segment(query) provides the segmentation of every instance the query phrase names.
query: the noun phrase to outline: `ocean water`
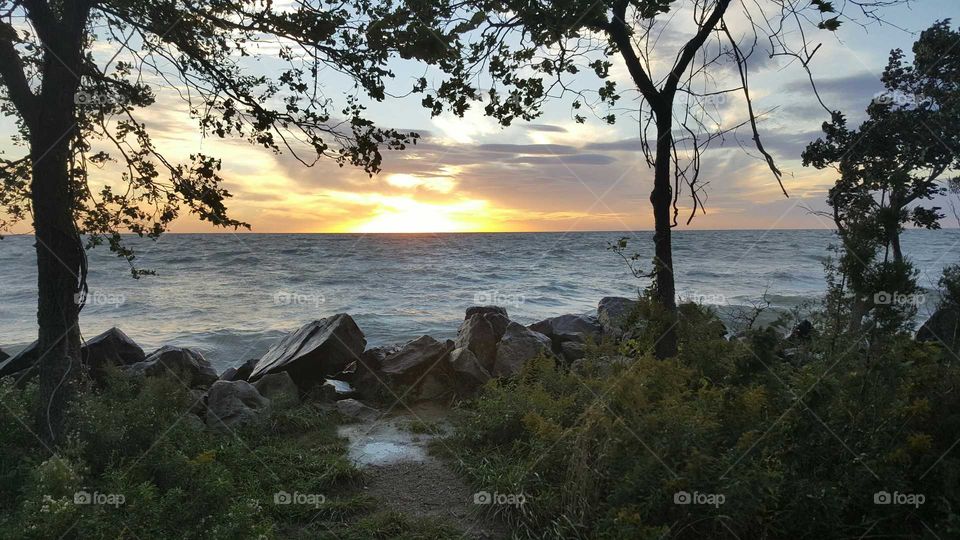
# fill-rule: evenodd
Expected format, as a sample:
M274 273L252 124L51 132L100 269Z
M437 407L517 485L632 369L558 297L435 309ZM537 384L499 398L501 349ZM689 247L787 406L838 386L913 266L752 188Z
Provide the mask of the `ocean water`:
M480 303L505 305L512 319L525 324L558 314L591 312L602 296L634 296L646 283L631 276L624 262L606 247L624 234L615 232L582 233L421 234L377 235L168 234L155 241L136 239L137 266L154 270L156 275L132 280L128 264L100 247L90 252L89 300L80 317L83 334L88 338L117 325L148 351L165 343L198 348L220 370L262 354L283 335L308 321L340 312L350 312L366 335L370 346L401 342L426 333L438 338L453 337L466 307ZM787 308L820 298L824 290L822 263L836 237L824 230L776 230L768 231L680 231L673 236L679 297L716 305L726 317L766 293L775 306ZM34 243L31 236L7 236L0 243L0 348L14 352L36 337L36 280ZM956 230L906 231L903 240L906 252L919 268L921 285L933 290L943 266L960 262L960 231ZM652 254L651 232L632 233L630 249L642 253L644 264ZM928 293L920 317L930 313L936 296Z

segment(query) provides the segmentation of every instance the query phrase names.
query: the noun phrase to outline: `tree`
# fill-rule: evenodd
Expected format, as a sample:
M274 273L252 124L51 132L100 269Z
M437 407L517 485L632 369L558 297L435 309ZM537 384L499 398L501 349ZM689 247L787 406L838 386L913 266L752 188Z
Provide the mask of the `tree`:
M687 223L703 208L703 184L699 182L702 153L708 145L738 127L748 126L755 147L779 183L783 175L761 142L758 126L762 113L754 110L748 79L755 53L763 48L770 57L789 57L807 70L820 45L812 45L808 26L829 31L836 30L843 20L854 20L825 0L798 3L779 0L752 2L728 0L568 0L549 2L502 0L467 0L453 3L408 2L382 16L383 29L422 36L425 27L447 53L437 63L450 76L427 93L423 103L437 115L447 108L462 115L474 100L485 99L485 112L507 126L516 119L530 120L538 116L548 99L570 97L577 122L587 121L583 111L590 109L605 122L614 123L618 116L631 116L639 124L641 150L655 175L650 199L653 211L655 255L650 273L653 295L663 312L662 333L654 352L661 359L677 353L677 313L671 231L678 223L680 190L688 190L692 203ZM619 105L624 94L610 77L615 54L627 69L640 105L624 107ZM744 120L725 126L718 119L719 106L730 93L743 94ZM877 8L897 0L857 1L846 3L845 8L859 10L861 19L878 20ZM593 92L576 86L572 79L584 72L593 73L602 83ZM672 36L680 35L674 48ZM482 93L481 84L490 84Z
M940 21L921 33L913 48L913 65L906 65L904 51L893 50L882 76L885 92L874 99L866 109L867 119L856 129L848 129L846 118L839 112L823 125L824 136L809 145L803 154L803 164L822 169L832 166L840 175L829 193L828 203L843 246L839 262L840 270L854 295L850 325L851 331L859 329L863 318L871 312L882 330L891 330L909 322L918 303L906 301L919 292L914 269L902 252L901 234L906 226L937 230L944 215L939 207L929 203L944 192L947 175L960 169L960 54L954 47L960 40L960 32L951 29L948 21Z
M86 272L85 248L104 243L130 262L135 277L143 272L132 266L134 254L123 242L122 231L155 238L185 209L216 226L236 228L248 226L228 216L219 159L196 152L188 163L173 163L155 147L141 115L164 89L184 99L205 136L239 137L276 152L287 151L308 166L324 156L374 172L381 164L380 147L401 148L417 136L375 126L364 117L360 92L378 100L385 98L386 55L364 45L369 1L350 4L298 2L286 9L265 0L0 0L0 109L17 121L19 142L28 149L26 156L0 161L3 203L9 224L32 214L37 256L41 412L38 416L41 436L50 445L62 441L65 411L76 389L81 368L78 317L84 303ZM323 71L349 76L355 82L341 106L325 95L321 84ZM277 75L257 75L252 58L264 57L259 45L276 46ZM124 171L118 178L97 177L96 169L115 163Z

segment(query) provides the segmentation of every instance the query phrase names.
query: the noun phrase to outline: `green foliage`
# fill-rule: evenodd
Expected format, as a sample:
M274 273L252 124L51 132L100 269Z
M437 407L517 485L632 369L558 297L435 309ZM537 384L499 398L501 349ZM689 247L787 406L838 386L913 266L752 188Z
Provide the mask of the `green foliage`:
M940 348L895 335L879 346L863 349L846 336L824 336L825 325L818 323L818 336L808 343L789 343L773 328L750 330L741 339L727 341L713 334L707 317L682 330L680 358L660 361L641 353L629 365L570 371L544 359L530 364L514 382L492 381L475 401L465 405L453 443L478 489L526 495L524 506L490 505L490 510L504 516L522 537L657 538L795 538L881 536L924 536L928 527L942 538L960 535L956 512L960 499L956 475L958 457L949 451L960 435L960 409L956 389L960 381L960 369ZM922 505L874 504L875 493L923 494ZM723 495L722 504L674 504L679 492L702 496ZM785 347L799 348L805 362L786 362ZM603 364L604 359L592 358L587 363Z
M378 505L354 489L362 474L347 461L344 441L337 436L334 415L309 404L275 411L268 422L224 436L201 429L191 411L194 399L175 381L164 377L137 381L114 377L101 392L81 396L73 415L75 427L61 453L50 457L21 420L29 417L36 388L17 389L4 382L0 424L3 483L0 487L0 538L251 538L298 537L363 538L368 529L387 539L394 530L415 538L441 537L425 531L447 531L442 525L401 520L390 526L370 512ZM324 495L321 505L274 503L274 494L281 492ZM115 497L100 504L76 504L75 496L84 493Z
M960 32L951 29L948 20L938 22L923 32L913 48L915 57L913 65L905 64L903 50L893 50L882 78L886 92L875 97L866 110L868 117L857 129L849 129L844 114L834 111L831 121L823 124L824 137L810 144L803 153L803 163L818 168L835 167L840 175L830 192L828 202L843 245L837 264L845 288L854 298L852 304L854 328L868 314L882 331L897 330L908 326L918 303L909 299L921 291L916 283L916 271L903 254L899 237L906 226L937 230L943 217L940 208L927 202L946 192L942 184L949 173L960 170L960 158L952 149L960 140L960 100L957 93L959 56L950 46L960 39Z
M418 134L373 126L359 96L378 101L385 99L391 73L385 64L394 49L408 45L404 36L390 36L389 52L366 45L384 37L368 24L376 5L366 0L343 3L302 3L285 7L257 0L152 0L108 0L61 8L54 4L2 3L6 17L0 23L0 115L11 117L18 127L17 145L32 146L33 156L63 159L62 171L69 186L69 208L79 233L88 239L88 247L105 244L132 263L135 255L122 241L122 232L156 238L185 210L215 226L231 228L250 227L228 215L226 203L232 194L224 187L219 158L198 152L179 162L156 145L146 121L150 109L180 101L203 136L240 139L273 152L287 152L308 166L326 157L341 165L355 165L372 174L381 168L381 149L401 149L417 141ZM30 215L34 198L53 195L31 193L32 160L27 149L19 156L0 158L0 206L5 212L0 231ZM325 71L335 71L348 83L342 91L324 90ZM40 123L43 108L60 112L60 127ZM278 51L264 55L260 43L280 43ZM272 72L263 74L259 61L271 60ZM52 152L52 145L62 146L64 152ZM134 277L146 272L133 268Z

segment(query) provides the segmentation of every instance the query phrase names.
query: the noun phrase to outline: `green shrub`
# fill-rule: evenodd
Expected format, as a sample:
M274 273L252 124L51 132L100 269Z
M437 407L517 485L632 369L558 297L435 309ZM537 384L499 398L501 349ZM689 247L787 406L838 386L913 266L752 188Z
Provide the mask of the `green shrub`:
M942 538L960 536L956 474L959 455L950 451L960 436L960 370L939 348L898 335L868 346L847 336L822 337L811 343L799 344L804 360L796 365L783 359L784 341L773 329L752 330L741 340L727 341L718 337L708 316L684 328L680 358L661 362L639 352L630 366L601 370L568 371L545 358L530 364L516 381L492 381L477 399L464 406L453 443L477 489L506 494L524 493L526 503L521 506L491 504L488 508L510 522L521 537L653 538L814 538L929 535L928 527ZM923 496L923 505L875 504L882 493ZM676 504L686 493L707 504Z
M337 435L333 415L308 404L276 411L266 423L223 436L204 431L190 410L195 398L171 378L150 378L140 381L113 376L103 390L83 394L71 416L75 430L60 454L52 458L29 431L34 388L17 389L5 384L0 419L0 453L6 465L0 493L4 513L0 517L0 538L247 538L288 536L280 531L297 531L312 522L340 528L347 517L370 510L370 502L351 493L361 473L347 461L344 443ZM274 495L281 491L325 495L323 505L274 504ZM102 504L76 504L85 493Z

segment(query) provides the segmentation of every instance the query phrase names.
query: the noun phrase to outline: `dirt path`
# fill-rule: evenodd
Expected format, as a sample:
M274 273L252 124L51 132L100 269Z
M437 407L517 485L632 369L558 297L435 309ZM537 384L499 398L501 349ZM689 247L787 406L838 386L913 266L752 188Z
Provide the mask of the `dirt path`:
M430 517L443 519L464 531L464 538L479 539L510 538L506 528L489 522L479 511L481 507L474 504L473 491L446 461L430 454L426 446L436 437L430 434L413 433L413 428L424 421L430 423L430 431L449 429L443 409L432 407L415 408L416 415L398 414L375 421L340 426L340 435L349 439L349 458L367 473L364 489L368 494L380 500L389 508L411 517Z

